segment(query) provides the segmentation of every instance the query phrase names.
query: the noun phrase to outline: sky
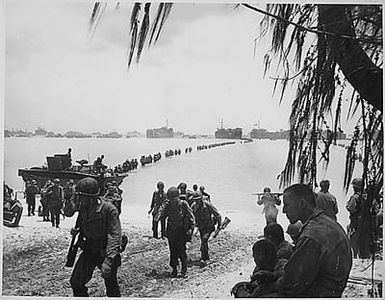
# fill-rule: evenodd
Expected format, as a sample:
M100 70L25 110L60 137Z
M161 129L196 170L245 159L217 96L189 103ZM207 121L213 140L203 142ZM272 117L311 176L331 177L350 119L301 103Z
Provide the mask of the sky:
M254 55L254 40L259 37L261 15L241 7L237 8L224 4L175 4L158 43L144 51L140 62L127 69L127 51L129 43L129 24L131 9L131 3L123 3L117 11L112 3L108 5L94 34L90 36L88 24L92 9L92 3L72 1L7 1L5 13L6 18L5 93L4 101L5 113L5 129L34 129L41 126L48 130L62 133L72 130L87 132L106 132L117 131L123 133L136 130L143 132L148 128L157 128L165 125L167 119L170 127L188 134L213 134L223 118L224 127L242 127L245 133L249 132L256 123L269 130L289 129L288 120L290 112L290 90L286 100L279 104L278 94L273 96L273 81L268 76L264 78L263 56L268 51L267 40L258 40Z

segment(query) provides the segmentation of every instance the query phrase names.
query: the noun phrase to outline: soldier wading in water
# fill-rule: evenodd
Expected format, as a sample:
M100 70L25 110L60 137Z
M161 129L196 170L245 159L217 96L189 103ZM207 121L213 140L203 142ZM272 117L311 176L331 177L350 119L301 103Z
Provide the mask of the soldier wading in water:
M64 210L65 215L69 217L73 216L76 210L79 212L75 228L71 230L71 234L76 235L79 231L79 247L83 250L75 265L70 281L73 291L74 297L88 296L86 284L91 280L93 272L96 266L101 270L104 279L108 297L120 297L120 292L117 279L117 270L121 263L121 227L118 210L113 204L104 200L99 197L99 188L98 183L95 179L89 178L84 178L77 183L74 197L67 204Z

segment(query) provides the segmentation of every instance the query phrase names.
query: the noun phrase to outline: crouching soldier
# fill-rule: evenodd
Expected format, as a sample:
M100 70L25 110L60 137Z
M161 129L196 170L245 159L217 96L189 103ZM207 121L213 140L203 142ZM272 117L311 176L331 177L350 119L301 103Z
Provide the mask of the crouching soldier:
M201 266L204 267L209 259L208 249L208 241L211 233L215 231L215 224L218 224L219 228L221 225L221 216L218 211L212 203L205 200L204 201L201 192L194 192L193 197L194 203L192 207L200 235L201 243L200 252L201 250Z
M121 263L120 250L121 252L121 227L118 210L112 203L106 201L99 197L99 188L98 183L95 179L89 178L83 178L76 184L74 196L65 208L64 212L66 216L70 217L74 215L75 211L79 211L75 228L70 231L74 235L79 233L79 240L78 245L83 250L74 267L70 282L75 297L88 296L86 285L92 277L93 272L96 266L101 270L104 279L108 297L120 297L120 292L117 277L117 270Z

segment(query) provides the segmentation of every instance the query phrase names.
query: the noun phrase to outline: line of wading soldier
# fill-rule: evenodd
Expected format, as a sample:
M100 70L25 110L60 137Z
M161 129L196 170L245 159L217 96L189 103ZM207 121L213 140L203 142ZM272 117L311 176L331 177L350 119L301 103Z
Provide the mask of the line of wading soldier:
M294 184L283 191L283 212L290 222L287 232L294 243L285 242L283 228L269 216L269 223L264 229L264 236L255 242L252 249L255 266L249 281L236 284L230 292L236 297L340 297L346 285L352 265L352 252L348 237L333 215L329 216L317 203L322 203L330 208L335 206L334 199L323 186L319 192L328 195L319 201L322 196L315 194L309 186L304 184ZM99 187L97 181L91 178L84 178L77 183L74 195L64 208L65 215L71 218L77 210L78 214L75 227L71 230L71 234L79 234L79 246L83 251L76 263L70 280L74 296L88 296L86 284L91 278L96 265L100 269L107 289L107 296L119 297L120 293L117 278L117 270L121 263L120 253L124 250L127 240L123 242L118 208L110 201L99 196ZM187 264L186 242L191 239L196 224L201 234L201 257L203 262L208 259L207 235L213 232L215 223L220 225L221 221L220 215L210 202L204 199L195 186L196 191L188 192L186 184L182 183L178 187L170 187L165 194L163 183L158 182L149 213L153 214L154 219L153 228L155 238L158 233L156 223L163 221L166 226L162 225L161 234L168 239L170 252L171 277L176 277L178 272L178 260L181 260L181 276L186 277ZM361 186L360 180L353 180L353 187ZM265 190L264 196L268 196L269 191ZM328 182L321 184L328 187Z

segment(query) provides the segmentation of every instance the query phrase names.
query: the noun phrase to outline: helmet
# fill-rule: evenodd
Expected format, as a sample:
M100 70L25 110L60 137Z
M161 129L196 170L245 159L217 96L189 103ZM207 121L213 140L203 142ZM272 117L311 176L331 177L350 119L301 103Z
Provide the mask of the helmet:
M187 189L187 184L183 182L182 182L178 185L178 189L182 189L183 190Z
M268 187L264 188L263 192L266 193L270 193L271 191L272 190Z
M199 190L200 188L200 191L204 191L205 189L205 187L204 186L200 186Z
M364 183L362 179L363 178L355 178L353 179L351 185L352 183L353 188L362 189L363 189L364 185Z
M194 192L192 196L193 199L202 199L202 194L201 193L197 191L198 192Z
M32 180L31 183L33 184L37 184L36 180Z
M59 184L60 183L60 179L56 178L56 180L55 178L53 182Z
M98 196L99 194L99 187L98 183L95 179L88 177L87 177L78 181L78 182L76 185L75 190L78 194L88 196Z
M167 192L167 198L170 199L176 198L179 197L179 190L175 187L170 187Z
M164 188L164 183L160 181L157 183L157 188L161 188L160 187Z

